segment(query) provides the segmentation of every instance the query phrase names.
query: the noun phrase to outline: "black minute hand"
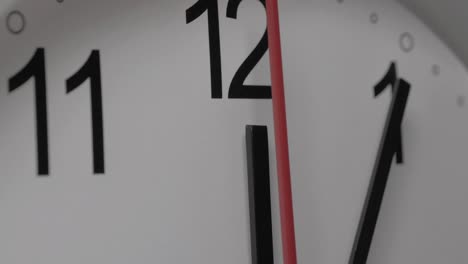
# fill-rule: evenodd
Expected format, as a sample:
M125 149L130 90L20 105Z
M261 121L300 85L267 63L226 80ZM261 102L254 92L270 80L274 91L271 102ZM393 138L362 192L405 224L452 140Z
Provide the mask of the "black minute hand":
M355 238L353 248L349 262L349 264L365 264L367 259L379 213L392 162L394 156L396 152L398 144L397 140L410 91L410 84L402 79L400 79L393 96L389 111L386 120L385 126L373 170L358 228Z

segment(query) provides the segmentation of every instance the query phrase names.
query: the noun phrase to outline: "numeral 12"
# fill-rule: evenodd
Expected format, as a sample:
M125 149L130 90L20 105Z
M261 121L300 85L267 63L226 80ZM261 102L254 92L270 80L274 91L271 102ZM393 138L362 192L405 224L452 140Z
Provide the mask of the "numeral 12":
M210 57L211 81L211 95L213 99L218 99L222 98L222 80L221 61L220 38L219 16L218 5L218 0L200 0L186 10L186 23L188 24L200 17L203 13L207 12L208 16L208 22ZM260 41L255 48L238 69L233 78L229 89L228 98L233 99L272 99L271 86L265 85L245 85L244 82L248 76L268 50L268 41L267 32L266 30ZM226 16L230 18L237 19L237 11L242 0L229 0L227 8ZM262 5L266 7L265 0L259 0Z
M9 86L8 90L12 92L24 84L30 79L34 77L35 83L36 119L37 146L38 176L49 176L48 126L47 117L47 104L46 93L47 87L46 83L45 58L45 52L44 48L38 48L32 58L22 70L9 79ZM79 70L66 81L66 92L69 93L77 88L88 79L90 80L93 145L94 174L101 174L105 173L104 151L103 126L103 116L102 103L100 53L98 50L93 50L89 58Z

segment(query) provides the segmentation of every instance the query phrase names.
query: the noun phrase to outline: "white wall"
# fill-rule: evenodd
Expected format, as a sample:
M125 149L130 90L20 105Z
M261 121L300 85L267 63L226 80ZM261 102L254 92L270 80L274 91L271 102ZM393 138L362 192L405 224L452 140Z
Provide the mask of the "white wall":
M468 65L468 18L467 14L468 8L468 1L462 0L400 0L402 3L419 16L431 28L448 44L466 65Z

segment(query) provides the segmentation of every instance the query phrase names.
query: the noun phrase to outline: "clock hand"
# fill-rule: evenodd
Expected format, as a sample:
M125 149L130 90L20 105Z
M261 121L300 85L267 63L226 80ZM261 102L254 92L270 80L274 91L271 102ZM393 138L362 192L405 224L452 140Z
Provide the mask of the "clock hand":
M284 92L284 84L282 66L281 47L279 23L278 6L277 0L267 0L266 4L267 12L267 25L270 54L270 68L272 80L272 90L273 112L275 132L275 139L278 179L278 184L280 204L281 232L282 236L283 260L284 264L297 264L296 252L292 196L291 185L288 143L286 114Z
M246 137L249 187L249 205L251 233L251 244L252 264L274 264L273 255L272 229L270 193L268 135L267 126L246 126Z
M396 150L396 136L400 129L410 91L410 84L401 79L394 93L391 105L387 117L384 132L380 144L366 198L355 239L350 259L349 264L362 264L366 263L376 224L391 166L392 160Z

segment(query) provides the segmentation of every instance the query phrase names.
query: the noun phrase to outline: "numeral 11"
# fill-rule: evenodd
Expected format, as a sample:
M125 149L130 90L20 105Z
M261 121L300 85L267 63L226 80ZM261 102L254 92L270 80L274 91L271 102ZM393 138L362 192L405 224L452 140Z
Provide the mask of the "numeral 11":
M22 70L9 79L9 92L12 92L22 86L29 80L34 77L35 81L36 128L37 142L37 154L38 176L49 176L48 126L47 117L47 93L45 58L45 50L42 48L38 48L32 58ZM102 87L101 80L100 51L93 50L87 61L84 64L74 75L67 79L66 84L66 90L67 94L75 90L88 79L90 80L91 106L93 145L93 152L94 174L105 174L104 144L103 133Z

